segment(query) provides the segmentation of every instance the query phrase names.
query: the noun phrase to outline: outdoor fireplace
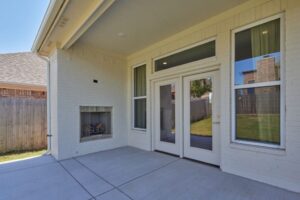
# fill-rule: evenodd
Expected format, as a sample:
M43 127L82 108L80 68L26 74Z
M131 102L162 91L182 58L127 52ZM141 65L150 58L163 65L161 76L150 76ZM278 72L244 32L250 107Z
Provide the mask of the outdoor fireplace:
M112 136L111 117L112 107L94 106L80 106L80 125L81 129L80 138L81 143L83 141L95 139L108 138Z

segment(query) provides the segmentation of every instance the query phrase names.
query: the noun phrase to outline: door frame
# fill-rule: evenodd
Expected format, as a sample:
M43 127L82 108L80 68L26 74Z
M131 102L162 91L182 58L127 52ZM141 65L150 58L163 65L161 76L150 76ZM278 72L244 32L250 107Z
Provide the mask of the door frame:
M159 81L169 80L170 79L179 78L179 84L182 89L183 79L184 77L199 74L217 71L220 73L220 69L221 65L217 62L216 61L212 61L207 63L203 63L198 61L194 61L196 62L185 64L179 67L183 69L177 70L176 71L167 69L162 71L164 73L158 72L153 72L149 75L150 95L149 93L150 109L150 147L151 151L155 151L155 122L154 124L155 118L155 83ZM183 123L183 96L184 95L180 94L181 96L179 104L181 114L180 114L179 118L181 123L180 122L181 126ZM180 139L179 148L180 152L179 153L179 157L183 159L183 134L181 134L182 135ZM183 133L183 127L182 125L181 128L182 133ZM182 90L179 91L182 92Z

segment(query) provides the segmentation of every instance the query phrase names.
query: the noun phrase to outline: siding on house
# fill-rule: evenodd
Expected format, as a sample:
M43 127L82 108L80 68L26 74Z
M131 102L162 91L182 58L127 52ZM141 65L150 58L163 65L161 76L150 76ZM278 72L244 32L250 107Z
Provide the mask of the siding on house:
M150 85L151 81L161 77L171 76L176 74L197 71L197 72L218 69L220 73L220 90L221 114L220 118L221 142L221 162L220 166L223 171L235 174L299 192L300 192L300 136L299 132L300 126L300 110L299 106L300 98L300 70L299 66L300 40L299 34L300 30L299 20L300 16L300 0L250 0L243 4L200 23L186 30L157 43L126 58L121 57L97 50L79 41L68 50L57 50L51 57L51 84L50 88L51 94L51 112L52 154L58 159L62 159L125 145L129 145L148 150L152 150L152 142L151 101L152 93ZM285 49L284 54L286 78L285 82L286 116L285 127L286 146L284 150L234 144L231 141L231 49L231 30L280 13L284 15ZM79 105L90 105L113 106L113 139L97 140L81 143L79 141ZM153 59L196 43L211 38L216 38L216 58L203 62L197 62L187 69L183 66L161 71L156 73L152 73ZM132 66L147 63L147 131L132 130L131 95ZM92 79L99 79L99 84L93 83Z
M128 79L131 80L131 74L132 66L141 63L146 63L148 75L147 88L150 92L150 80L160 76L159 73L152 74L152 61L156 58L190 45L216 36L216 44L217 50L216 60L202 65L207 68L217 65L221 73L221 137L221 169L224 171L271 184L281 187L300 192L300 136L299 131L300 117L299 113L300 91L299 89L300 81L299 55L300 51L300 39L299 35L300 29L299 21L300 17L300 1L294 0L251 0L239 6L212 18L186 30L157 43L128 57ZM285 150L268 149L260 147L240 145L231 143L231 110L230 106L231 86L230 76L231 72L231 30L265 18L282 12L284 16L285 48L284 54L286 78L285 84L286 114L285 130L286 146ZM149 150L151 150L151 128L147 128L147 133L129 129L128 141L130 145ZM150 110L150 103L148 100L147 109L147 119L151 119ZM177 70L170 71L169 74L184 71L183 68L178 67ZM148 121L147 127L151 127L151 122ZM148 99L150 100L150 93L148 93ZM130 94L131 85L128 88ZM131 113L128 113L129 120ZM162 73L162 75L167 75L167 73ZM132 106L128 103L128 107Z

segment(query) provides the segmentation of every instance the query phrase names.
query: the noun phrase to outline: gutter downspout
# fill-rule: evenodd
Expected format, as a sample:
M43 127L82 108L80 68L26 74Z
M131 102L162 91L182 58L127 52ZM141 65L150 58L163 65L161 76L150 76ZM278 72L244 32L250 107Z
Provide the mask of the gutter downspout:
M39 57L47 62L47 150L46 154L51 154L51 135L52 137L51 130L51 103L50 98L51 94L50 85L50 62L49 58L44 56L38 55Z

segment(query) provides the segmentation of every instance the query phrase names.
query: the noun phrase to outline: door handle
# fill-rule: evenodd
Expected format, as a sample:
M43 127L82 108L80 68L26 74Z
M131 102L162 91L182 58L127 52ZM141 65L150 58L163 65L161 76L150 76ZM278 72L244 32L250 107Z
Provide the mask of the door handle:
M214 124L220 124L220 121L216 121L214 122L212 123Z

